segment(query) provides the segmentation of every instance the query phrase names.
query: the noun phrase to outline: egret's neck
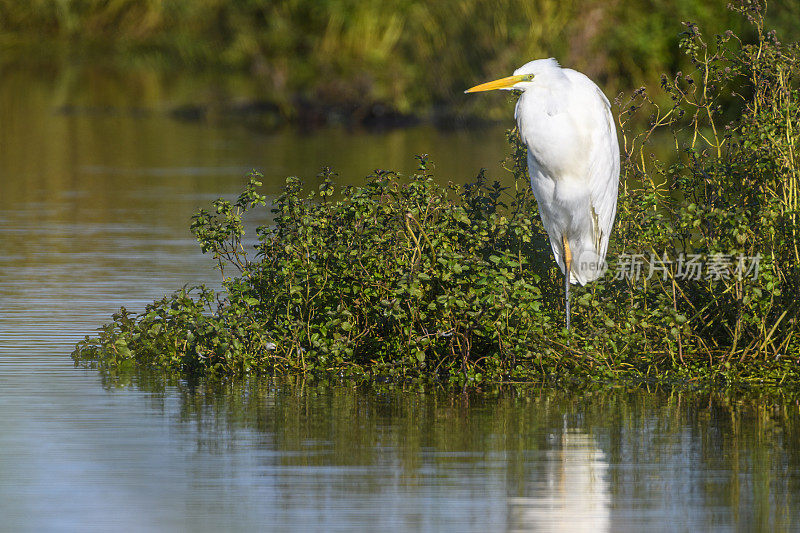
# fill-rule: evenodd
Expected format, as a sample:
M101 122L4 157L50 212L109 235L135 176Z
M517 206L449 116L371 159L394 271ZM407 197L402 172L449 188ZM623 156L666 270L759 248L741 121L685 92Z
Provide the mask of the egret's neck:
M566 105L570 87L569 79L562 70L558 70L539 75L525 88L516 105L515 116L519 125L538 112L543 112L549 115L553 115L563 110Z
M550 116L556 115L564 111L569 104L566 92L566 86L559 83L539 86L534 86L524 91L516 103L515 113L515 117L518 127L521 132L528 126L532 126L534 122L539 122L543 115Z

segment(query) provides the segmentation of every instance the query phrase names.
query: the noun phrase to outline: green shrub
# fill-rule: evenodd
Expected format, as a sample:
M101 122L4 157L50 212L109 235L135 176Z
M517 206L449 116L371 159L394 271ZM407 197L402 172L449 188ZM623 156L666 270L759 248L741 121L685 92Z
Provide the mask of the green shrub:
M697 27L689 23L680 41L694 68L691 72L662 78L662 86L674 103L668 110L657 107L643 90L635 94L620 113L626 150L623 181L629 184L622 192L615 250L676 258L682 253L701 255L707 267L710 259L727 257L735 266L738 257L761 257L757 275L731 275L720 278L706 271L700 280L670 278L633 289L627 307L652 309L664 317L665 335L645 335L660 342L651 348L675 352L705 353L712 364L718 359L779 358L800 352L796 323L800 276L800 256L798 252L798 171L796 155L800 114L798 84L798 44L786 46L777 41L774 32L764 31L762 8L753 4L739 10L752 21L759 38L755 44L743 44L730 32L707 44ZM669 130L680 162L667 166L648 155L648 142L657 130ZM649 112L652 128L635 136L624 130L633 113ZM724 113L726 103L738 98L742 114L726 124Z
M673 106L662 108L641 88L618 106L623 145L623 183L610 251L611 270L599 281L574 291L573 331L564 332L562 279L551 257L527 181L525 151L514 131L508 135L512 150L506 166L515 175L513 188L487 182L482 173L467 187L437 184L426 156L419 156L419 170L407 179L379 170L362 186L345 188L337 201L334 197L334 173L325 170L318 190L306 196L298 179L291 177L273 207L274 224L257 228L257 256L249 257L242 243L244 212L264 206L256 173L236 203L218 199L213 212L200 211L191 224L204 252L211 253L221 269L236 268L236 276L226 277L221 297L201 287L194 298L186 289L149 306L138 318L120 312L97 339L88 339L76 349L75 357L104 365L149 364L183 372L234 373L281 370L395 378L425 376L473 382L572 376L705 379L715 376L743 380L795 380L795 361L800 355L797 318L800 295L797 146L799 139L798 45L783 45L765 29L758 4L740 10L752 21L759 40L744 45L730 32L708 44L695 25L688 24L680 43L694 68L661 80ZM671 138L674 164L666 164L650 154L654 138ZM738 98L742 114L726 123L723 106ZM700 276L681 275L690 257L704 265ZM636 133L629 127L641 113L650 117L650 128Z
M136 322L123 312L103 332L102 343L84 346L81 354L115 364L130 359L186 371L245 372L256 369L282 369L396 376L465 375L480 379L485 372L493 378L512 374L522 361L529 361L545 332L558 329L557 306L543 302L533 257L546 257L543 244L530 242L534 231L527 188L512 196L495 183L489 187L482 176L461 194L454 185L440 186L433 180L426 157L422 156L418 172L405 184L396 173L380 171L369 177L364 186L345 188L342 201L333 201L333 173L323 173L319 191L305 197L298 179L291 177L274 207L275 225L258 228L257 262L249 260L240 241L244 233L241 217L246 210L265 204L256 191L259 175L254 175L238 202L216 201L214 214L202 211L195 216L192 227L205 252L212 253L221 268L233 264L239 276L224 279L226 300L214 308L212 292L202 288L193 300L185 290L149 306Z

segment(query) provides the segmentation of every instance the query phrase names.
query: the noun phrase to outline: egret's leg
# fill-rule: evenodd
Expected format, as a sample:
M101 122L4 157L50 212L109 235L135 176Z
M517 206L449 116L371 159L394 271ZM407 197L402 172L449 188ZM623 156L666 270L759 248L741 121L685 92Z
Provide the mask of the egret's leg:
M565 299L566 321L566 327L569 332L570 326L570 276L572 261L572 254L566 236L562 236L565 264Z

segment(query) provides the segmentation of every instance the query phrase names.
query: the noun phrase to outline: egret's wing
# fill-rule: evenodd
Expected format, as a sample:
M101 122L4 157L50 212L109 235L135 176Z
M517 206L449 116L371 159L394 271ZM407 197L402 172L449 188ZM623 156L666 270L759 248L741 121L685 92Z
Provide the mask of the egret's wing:
M616 210L619 181L620 160L616 128L608 100L599 88L586 76L571 70L564 69L573 87L570 107L578 137L584 150L583 157L576 158L580 168L575 168L589 193L584 205L573 205L573 226L584 227L579 236L571 235L569 240L573 253L573 278L582 285L599 277L604 271L603 267Z
M594 233L595 249L601 260L605 258L610 235L616 213L619 182L620 160L616 128L608 100L596 86L592 84L596 96L598 113L593 121L592 134L592 140L587 169L592 213L592 218L595 223Z

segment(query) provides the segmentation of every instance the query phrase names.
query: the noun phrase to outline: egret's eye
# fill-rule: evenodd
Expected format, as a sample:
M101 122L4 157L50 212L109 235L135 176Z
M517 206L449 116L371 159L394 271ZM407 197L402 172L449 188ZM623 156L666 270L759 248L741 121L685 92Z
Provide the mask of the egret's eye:
M534 76L534 74L527 74L523 76L522 81L529 81L533 80Z

